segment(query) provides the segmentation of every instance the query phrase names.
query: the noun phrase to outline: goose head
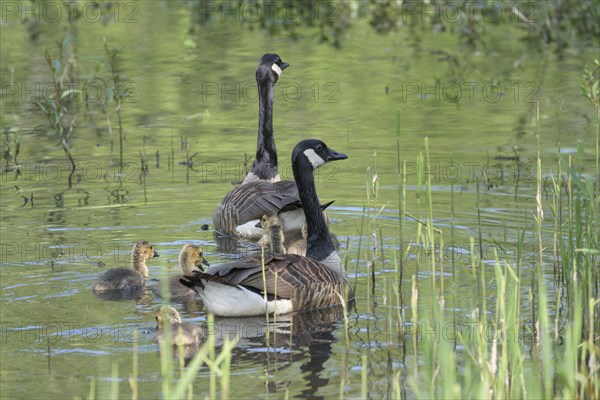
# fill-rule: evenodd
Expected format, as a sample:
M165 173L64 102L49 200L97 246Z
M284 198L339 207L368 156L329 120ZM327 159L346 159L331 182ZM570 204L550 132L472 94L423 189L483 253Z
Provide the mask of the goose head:
M193 270L196 268L198 268L203 271L202 264L208 266L210 265L204 257L202 249L198 245L186 244L182 248L179 254L179 264L181 269L185 275L191 275Z
M261 58L259 62L258 68L256 72L256 79L258 83L264 80L268 80L274 83L277 81L283 70L289 66L289 64L282 61L280 57L276 54L264 54Z
M345 154L341 153L329 148L323 141L316 139L311 139L302 141L296 145L292 153L292 164L300 166L302 169L309 168L313 170L318 168L326 163L331 161L347 159L349 157Z
M134 269L141 273L144 278L148 278L148 270L146 265L146 261L152 258L159 257L159 254L154 250L154 246L148 242L144 240L139 241L135 242L132 252L132 265Z
M157 324L158 328L162 328L165 323L174 324L181 324L182 322L180 315L176 309L169 305L164 305L155 313L155 317Z

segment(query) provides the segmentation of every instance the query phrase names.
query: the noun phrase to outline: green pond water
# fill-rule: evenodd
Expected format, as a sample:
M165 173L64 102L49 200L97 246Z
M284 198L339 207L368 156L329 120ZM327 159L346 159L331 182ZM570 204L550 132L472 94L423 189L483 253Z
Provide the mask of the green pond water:
M431 271L423 264L428 256L415 240L420 223L407 217L401 241L399 235L399 162L407 162L406 210L425 221L425 189L417 187L417 158L429 137L434 226L444 234L446 312L467 329L478 303L477 282L470 267L470 239L481 236L486 263L492 267L495 253L515 264L517 235L523 229L525 248L521 264L525 291L535 257L536 103L539 107L542 164L547 177L556 168L559 142L563 156L577 157L583 174L594 174L595 111L579 90L584 63L591 63L598 48L568 49L562 55L530 51L517 24L489 25L482 48L454 65L443 57L461 46L454 36L430 30L377 34L364 19L356 19L341 35L339 48L320 42L318 27L299 28L296 38L217 18L202 25L193 22L188 4L152 1L121 11L117 20L46 20L21 22L20 10L4 16L1 28L2 130L19 134L18 175L12 161L2 160L1 189L1 397L62 399L87 396L93 379L99 398L106 398L117 366L120 398L128 398L135 332L138 336L140 398L161 398L160 354L154 341L154 312L162 301L150 293L140 301L104 301L92 295L91 284L106 268L128 265L131 244L142 238L154 244L161 256L148 262L152 279L177 273L177 253L184 243L200 244L212 266L233 256L218 249L212 228L212 211L234 182L243 177L245 155L252 157L256 146L257 105L254 75L261 54L273 51L290 64L276 85L274 126L282 176L291 180L290 152L301 139L318 138L350 158L323 167L317 174L317 190L322 201L336 200L330 208L331 228L341 241L340 255L347 260L350 283L356 286L356 307L348 314L349 342L346 348L341 315L333 311L294 319L293 341L283 340L269 351L264 336L266 326L262 320L216 320L221 332L239 327L246 332L232 356L231 398L270 397L361 397L361 356L368 353L368 393L371 398L391 397L394 378L402 376L414 357L426 360L403 345L412 336L387 338L389 315L410 317L411 276L421 281L419 308L425 313L438 295L430 289ZM69 146L78 169L71 189L68 184L69 164L44 115L32 103L52 94L52 78L42 49L60 59L56 44L68 36L74 52L64 51L61 72L70 53L74 90L91 81L89 107L80 102ZM112 79L103 42L118 50L115 69L130 92L120 109L123 133L123 168L119 171L119 117L104 83ZM379 186L376 208L377 257L375 287L369 284L374 196L369 191L375 170ZM404 258L400 290L405 306L399 308L392 288L398 280L394 271L399 246L413 245ZM207 319L201 303L176 304L184 319L202 323ZM195 398L208 396L209 370L203 368L194 383ZM548 285L552 285L552 251L544 253ZM480 224L477 211L477 181L480 185ZM491 282L486 294L492 303L495 291ZM548 244L552 244L552 230L546 229ZM457 357L467 357L459 346ZM122 21L133 11L132 21ZM148 165L144 174L142 154Z

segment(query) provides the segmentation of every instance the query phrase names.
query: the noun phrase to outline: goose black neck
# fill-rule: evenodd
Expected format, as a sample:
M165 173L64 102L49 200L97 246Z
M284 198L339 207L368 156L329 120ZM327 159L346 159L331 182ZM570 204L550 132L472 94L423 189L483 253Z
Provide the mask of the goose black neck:
M292 166L295 180L302 205L305 214L308 231L307 246L307 251L306 256L315 260L320 261L329 256L335 249L329 233L329 231L322 212L316 191L313 172L313 168L309 161L304 157L297 157Z
M268 180L274 178L278 173L277 153L273 133L273 112L274 90L275 82L267 77L260 77L257 72L257 81L259 100L259 117L258 134L256 156L253 164L252 171L260 180Z

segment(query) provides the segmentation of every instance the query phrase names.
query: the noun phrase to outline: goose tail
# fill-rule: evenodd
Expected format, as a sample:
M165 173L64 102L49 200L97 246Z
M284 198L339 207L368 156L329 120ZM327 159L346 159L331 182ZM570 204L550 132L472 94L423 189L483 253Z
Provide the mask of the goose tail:
M205 282L213 282L229 286L235 287L238 286L230 282L226 279L222 277L216 275L212 275L201 271L196 270L190 275L186 275L179 279L179 282L183 285L193 290L197 293L199 293L198 289L205 290Z

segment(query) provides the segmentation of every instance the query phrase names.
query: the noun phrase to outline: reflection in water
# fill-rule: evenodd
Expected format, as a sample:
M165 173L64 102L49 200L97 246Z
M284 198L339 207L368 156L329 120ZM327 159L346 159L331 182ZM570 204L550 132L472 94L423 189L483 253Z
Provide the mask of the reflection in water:
M332 356L332 345L337 340L334 334L344 316L344 309L340 306L289 315L278 315L275 323L272 319L267 323L264 318L219 318L214 321L214 331L217 342L225 338L239 336L239 342L232 355L232 365L248 362L262 364L265 371L274 372L290 366L294 360L301 360L300 368L304 387L300 397L314 397L318 390L328 384L329 379L323 378L321 374L325 367L325 362ZM276 390L289 386L292 382L274 382L266 381L267 390Z
M303 388L301 397L320 398L316 394L319 389L328 385L329 379L323 377L321 373L325 370L325 364L332 356L332 346L337 340L334 334L344 316L343 307L338 306L325 309L289 315L278 316L276 321L270 318L268 322L262 317L232 318L215 318L212 326L197 326L204 333L214 333L217 354L226 339L238 341L232 352L232 367L248 364L261 365L260 369L266 371L267 380L265 384L268 391L277 391L289 386L293 381L281 382L270 382L268 377L279 371L292 365L295 360L302 363L299 367L302 372ZM184 346L183 355L186 365L201 348L201 344ZM173 346L173 356L179 358L179 349ZM293 383L298 384L297 379Z
M142 288L130 290L119 290L99 291L93 290L94 295L100 299L110 301L125 301L134 300L140 304L150 304L152 300L151 294L149 298L146 288L142 287Z

